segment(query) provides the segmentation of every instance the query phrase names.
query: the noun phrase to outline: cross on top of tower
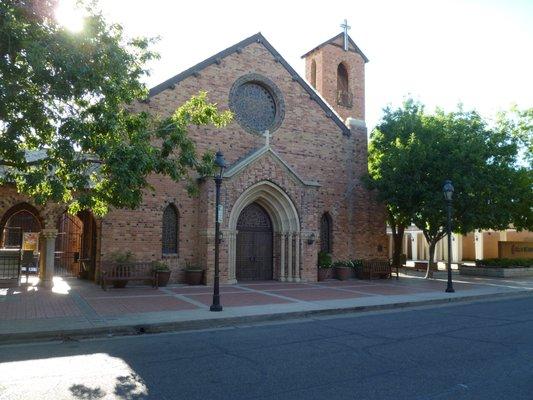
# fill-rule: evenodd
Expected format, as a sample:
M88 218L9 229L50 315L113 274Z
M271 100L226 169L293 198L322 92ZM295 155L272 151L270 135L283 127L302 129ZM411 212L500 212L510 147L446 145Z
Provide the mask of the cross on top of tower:
M340 25L341 28L343 28L344 36L344 51L348 51L348 30L352 28L347 24L347 19L345 19L343 24Z

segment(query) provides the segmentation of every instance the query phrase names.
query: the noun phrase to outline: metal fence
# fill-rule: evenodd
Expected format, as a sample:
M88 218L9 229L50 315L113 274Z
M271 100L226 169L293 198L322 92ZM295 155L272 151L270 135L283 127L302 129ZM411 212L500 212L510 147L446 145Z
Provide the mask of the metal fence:
M18 282L20 277L21 269L21 249L0 249L0 286L5 283Z
M39 254L36 246L34 250L23 250L24 234L24 230L19 227L5 227L1 233L0 264L0 278L4 283L8 281L14 281L18 282L19 278L23 274L27 276L31 274L39 274Z
M56 276L67 277L72 277L79 276L80 272L80 256L81 244L83 225L78 217L64 214L59 223L59 231L57 237L56 237L54 261L55 265L54 273Z

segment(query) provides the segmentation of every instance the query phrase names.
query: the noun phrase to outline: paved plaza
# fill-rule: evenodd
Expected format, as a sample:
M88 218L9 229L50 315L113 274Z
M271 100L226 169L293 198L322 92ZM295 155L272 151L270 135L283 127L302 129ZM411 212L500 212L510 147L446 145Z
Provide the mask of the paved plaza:
M442 279L426 280L418 276L401 275L399 280L356 280L342 281L332 280L316 283L287 283L271 281L221 286L221 300L224 310L218 314L208 311L212 298L212 287L177 285L156 289L146 286L129 286L124 289L109 289L104 291L94 283L75 279L64 279L56 278L54 290L46 290L32 284L22 284L19 288L0 289L0 341L33 340L83 334L128 334L125 328L147 330L162 326L161 330L205 328L217 323L224 324L246 322L246 318L253 319L300 317L317 313L337 312L419 305L456 300L464 300L527 293L533 289L533 279L516 279L510 280L454 277L455 294L444 293L446 282Z

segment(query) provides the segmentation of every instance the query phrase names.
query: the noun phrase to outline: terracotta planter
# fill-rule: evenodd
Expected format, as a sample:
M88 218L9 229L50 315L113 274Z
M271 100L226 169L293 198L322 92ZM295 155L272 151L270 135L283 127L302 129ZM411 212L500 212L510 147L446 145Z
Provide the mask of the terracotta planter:
M119 276L125 277L129 277L130 273L129 268L129 264L125 263L124 264L120 264L117 266L117 270L121 271L120 272ZM128 282L128 280L114 280L116 281L112 281L114 289L115 288L125 288Z
M329 279L331 275L331 268L320 268L319 266L318 271L318 281L323 281Z
M348 267L335 267L335 270L336 278L342 281L349 280L351 277L352 272L352 268Z
M171 272L172 271L158 271L157 274L157 279L158 285L159 287L163 287L167 286L168 283L170 278Z
M370 272L368 271L363 271L363 268L361 267L356 269L356 275L358 279L370 279Z
M200 285L202 282L203 274L204 270L186 270L185 273L185 279L187 284L192 285Z
M116 288L125 288L128 282L127 280L115 280L117 281L113 281L113 287Z

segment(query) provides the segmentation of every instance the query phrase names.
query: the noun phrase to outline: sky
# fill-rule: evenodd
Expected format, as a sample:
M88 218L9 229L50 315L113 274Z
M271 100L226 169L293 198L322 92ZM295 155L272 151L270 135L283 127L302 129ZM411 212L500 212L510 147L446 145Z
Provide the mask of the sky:
M533 0L401 0L330 0L326 1L306 0L233 1L109 0L100 0L100 6L110 21L122 24L127 35L161 37L155 48L162 58L151 64L152 74L146 82L152 87L220 51L259 31L301 75L305 76L302 54L342 31L340 25L346 17L351 28L349 34L370 61L366 64L366 122L370 130L379 121L384 106L398 106L409 95L425 104L429 110L439 107L450 111L462 102L467 109L475 108L488 118L516 103L522 108L533 107Z

